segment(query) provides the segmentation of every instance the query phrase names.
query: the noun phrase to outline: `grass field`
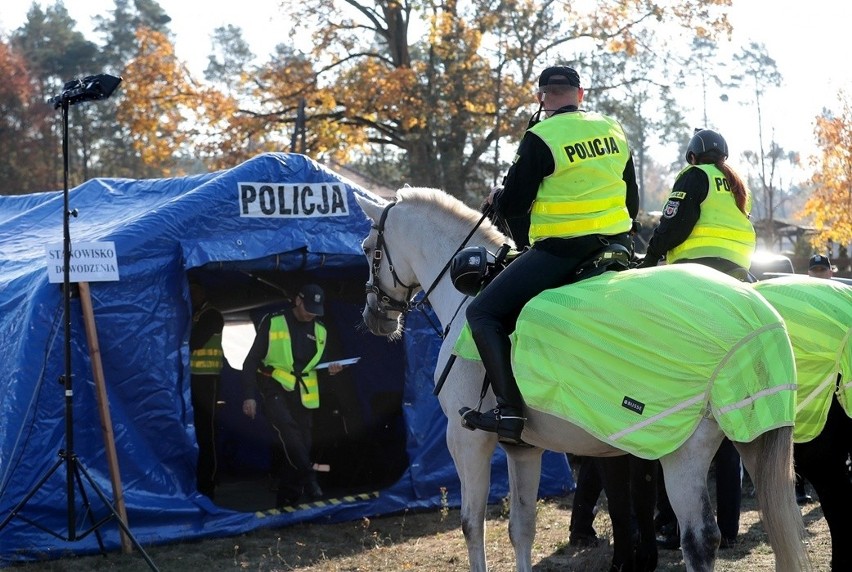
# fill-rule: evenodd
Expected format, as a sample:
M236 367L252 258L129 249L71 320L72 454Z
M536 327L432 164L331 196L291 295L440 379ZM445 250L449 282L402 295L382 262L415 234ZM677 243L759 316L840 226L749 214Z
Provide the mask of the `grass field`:
M151 547L145 549L158 569L164 572L179 571L334 572L463 572L469 569L458 509L421 512L335 524L296 525L284 528L262 530L235 537ZM597 547L578 549L567 544L572 496L539 500L537 534L533 552L534 571L539 572L607 572L612 552L611 531L604 499L594 526L603 541ZM715 570L725 572L744 571L755 572L774 571L774 561L756 510L754 499L744 495L738 545L720 552ZM105 556L73 557L55 561L25 564L17 567L28 572L141 571L150 569L141 556L112 553ZM507 505L489 506L487 550L491 572L509 572L514 570L514 557L507 533ZM801 507L808 534L807 546L815 571L829 571L830 549L829 534L818 502ZM680 551L661 550L658 571L684 570Z

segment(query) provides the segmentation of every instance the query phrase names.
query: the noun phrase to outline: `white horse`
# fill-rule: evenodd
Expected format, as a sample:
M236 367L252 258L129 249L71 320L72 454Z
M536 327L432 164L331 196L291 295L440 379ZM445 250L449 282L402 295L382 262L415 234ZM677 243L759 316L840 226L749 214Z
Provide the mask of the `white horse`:
M447 333L438 357L436 382L446 366L464 322L465 297L454 289L447 270L451 258L469 235L466 246L483 245L492 253L508 240L486 220L472 233L480 215L440 190L408 188L398 191L396 202L378 202L356 195L357 202L374 224L362 246L371 266L363 318L368 328L377 335L398 336L402 330L402 321L414 294L422 290ZM458 412L461 407L475 405L479 400L484 371L481 362L456 358L438 396L443 412L448 416L447 443L461 480L461 522L471 571L487 571L484 541L491 458L498 443L496 434L462 428ZM535 447L506 446L511 494L509 532L515 553L517 571L532 570L532 548L535 532L535 513L543 449L593 456L617 456L624 452L560 417L531 408L527 402L524 441ZM710 462L724 435L709 409L683 444L661 458L668 493L681 527L683 557L688 571L712 571L720 538L706 484ZM790 571L811 569L802 543L803 525L795 500L792 464L792 426L768 430L748 443L736 443L746 467L755 480L762 517L776 560L776 570ZM483 407L493 407L496 401L489 390ZM612 359L620 359L617 347Z

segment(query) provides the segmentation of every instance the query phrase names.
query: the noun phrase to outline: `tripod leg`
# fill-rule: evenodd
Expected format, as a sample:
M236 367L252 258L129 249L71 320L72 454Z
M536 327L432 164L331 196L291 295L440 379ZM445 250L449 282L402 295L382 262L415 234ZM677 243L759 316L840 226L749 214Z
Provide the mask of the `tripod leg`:
M32 488L24 497L11 511L7 516L0 524L0 531L4 528L19 512L36 493L41 487L63 463L64 459L61 455L60 457L54 464L36 484Z
M75 456L68 460L73 463L72 469L74 473L74 477L80 492L81 503L91 524L89 531L82 533L79 538L85 537L90 532L94 532L100 549L101 554L106 555L106 550L99 528L108 518L104 519L99 522L96 522L80 473L82 468Z
M133 535L103 491L95 482L86 469L80 462L75 465L80 473L81 472L104 504L110 511L121 529L125 533L132 543L140 553L152 571L158 572L158 569L140 544Z

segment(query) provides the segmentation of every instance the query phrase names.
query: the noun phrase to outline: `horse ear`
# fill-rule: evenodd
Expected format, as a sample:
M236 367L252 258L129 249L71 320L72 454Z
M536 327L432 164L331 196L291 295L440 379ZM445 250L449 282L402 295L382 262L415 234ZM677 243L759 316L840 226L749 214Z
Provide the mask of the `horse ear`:
M383 210L387 204L387 202L380 199L374 201L372 198L365 195L356 194L354 196L356 201L368 218L375 222L380 218Z

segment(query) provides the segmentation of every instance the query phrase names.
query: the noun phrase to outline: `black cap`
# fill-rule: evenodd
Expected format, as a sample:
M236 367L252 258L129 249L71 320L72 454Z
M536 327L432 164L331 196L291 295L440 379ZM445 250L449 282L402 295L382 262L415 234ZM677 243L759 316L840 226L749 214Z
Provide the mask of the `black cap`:
M315 284L307 284L300 289L298 296L303 299L303 306L306 311L317 316L324 316L324 292L322 288Z
M538 83L539 87L551 85L567 85L580 88L580 80L578 72L569 66L553 66L547 68L540 74Z
M831 263L829 257L818 254L816 254L810 258L809 263L809 269L817 267L831 268Z

